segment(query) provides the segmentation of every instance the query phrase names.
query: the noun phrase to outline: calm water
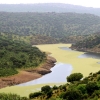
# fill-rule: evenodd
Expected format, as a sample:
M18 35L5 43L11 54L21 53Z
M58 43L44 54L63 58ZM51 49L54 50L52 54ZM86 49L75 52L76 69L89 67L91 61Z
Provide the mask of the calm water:
M32 81L27 82L22 84L19 85L21 86L25 86L38 84L49 83L57 83L66 82L66 77L70 75L72 70L72 66L69 64L57 63L59 64L57 64L52 68L51 69L52 72L43 76L40 78L36 79Z
M40 78L36 79L32 81L27 82L22 84L18 84L21 86L25 86L38 84L49 83L57 83L66 82L66 77L70 75L72 70L72 66L69 64L59 63L57 64L52 68L51 69L52 72L43 76ZM82 54L77 57L82 58L91 58L100 59L100 54L94 53L87 53L89 52ZM69 51L70 50L71 51L75 51L70 49L71 48L65 47L58 47L61 49Z
M89 58L100 59L100 54L87 52L85 53L84 53L78 56L78 58ZM76 51L71 49L72 48L66 47L61 47L59 48L65 50L70 51L68 50L72 51Z
M100 54L94 53L90 53L88 52L81 55L77 57L81 58L89 58L100 59Z

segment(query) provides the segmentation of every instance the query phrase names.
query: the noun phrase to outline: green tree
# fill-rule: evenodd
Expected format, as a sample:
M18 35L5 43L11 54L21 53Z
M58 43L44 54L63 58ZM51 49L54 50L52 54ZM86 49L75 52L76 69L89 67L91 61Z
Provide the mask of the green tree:
M89 82L86 86L86 87L88 94L90 94L91 95L94 91L99 89L97 83L95 82Z
M78 81L83 78L83 75L80 73L75 73L71 74L71 75L67 77L67 81L69 82Z
M52 88L48 85L41 87L41 92L48 93L51 89Z

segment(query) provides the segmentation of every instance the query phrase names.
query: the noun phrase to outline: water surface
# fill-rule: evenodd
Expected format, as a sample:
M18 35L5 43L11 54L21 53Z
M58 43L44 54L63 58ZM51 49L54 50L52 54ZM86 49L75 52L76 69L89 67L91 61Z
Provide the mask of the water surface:
M59 83L66 82L66 77L70 75L72 70L72 66L69 64L59 63L57 64L52 68L51 69L52 72L43 76L40 78L36 79L32 81L31 81L21 84L18 85L22 86L34 85L38 84L51 83Z
M96 53L86 52L78 56L78 58L89 58L100 59L100 54ZM72 48L66 47L59 47L60 49L70 51L76 51L71 49ZM79 50L78 52L80 52Z

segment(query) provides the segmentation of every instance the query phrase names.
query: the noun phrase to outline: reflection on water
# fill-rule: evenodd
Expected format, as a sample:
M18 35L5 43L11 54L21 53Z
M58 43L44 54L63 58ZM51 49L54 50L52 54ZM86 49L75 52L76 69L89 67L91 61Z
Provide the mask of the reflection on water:
M90 53L88 52L83 54L77 57L81 58L91 58L100 59L100 54L94 53Z
M100 59L100 54L96 53L93 53L87 52L85 53L84 53L78 56L78 58L91 58ZM68 50L72 51L76 51L71 49L72 48L66 47L61 47L59 48L65 50L70 51Z
M58 64L57 64L52 68L51 69L52 72L43 76L43 77L36 79L32 81L31 81L21 84L18 85L23 86L33 85L47 83L57 83L66 82L66 77L70 75L72 70L72 66L69 64L60 63Z

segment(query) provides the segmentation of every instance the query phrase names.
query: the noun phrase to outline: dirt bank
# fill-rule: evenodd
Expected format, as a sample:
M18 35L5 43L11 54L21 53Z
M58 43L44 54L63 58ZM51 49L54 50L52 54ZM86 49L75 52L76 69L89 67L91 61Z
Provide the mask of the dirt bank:
M46 74L51 72L50 68L51 69L55 64L53 64L57 61L52 57L48 56L46 62L40 66L36 68L32 69L24 70L19 72L19 74L12 76L0 78L0 88L7 87L5 86L10 86L22 83L30 81L41 77Z

